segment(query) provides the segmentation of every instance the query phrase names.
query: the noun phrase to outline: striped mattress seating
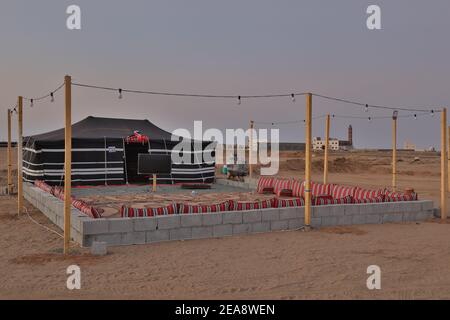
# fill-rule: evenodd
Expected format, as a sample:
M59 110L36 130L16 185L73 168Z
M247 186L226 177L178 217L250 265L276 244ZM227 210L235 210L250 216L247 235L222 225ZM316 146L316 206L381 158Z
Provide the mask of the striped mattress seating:
M276 179L274 186L274 192L278 197L281 196L282 193L291 192L293 191L293 186L294 180L292 179L278 178L280 179Z
M35 180L34 185L35 183L35 186L48 193L52 194L52 187L45 182L46 181L39 180Z
M354 199L352 195L348 195L341 198L333 198L333 204L352 204L354 203Z
M128 207L124 205L121 208L120 213L122 218L127 217L145 217L160 216L177 214L177 204L174 203L167 206L162 207L146 208L134 208Z
M72 205L79 210L90 217L95 219L102 218L102 216L98 210L94 207L87 204L85 201L73 198L72 199Z
M230 211L241 211L248 210L261 209L272 208L273 204L275 200L273 199L266 199L268 200L254 201L255 202L249 201L238 201L234 200L230 201Z
M360 204L369 203L377 203L384 202L384 191L382 190L374 190L364 189L357 187L354 194L354 203Z
M275 208L297 207L301 207L305 205L305 202L303 198L299 197L300 198L283 199L275 198L272 205Z
M257 190L258 193L272 193L274 192L275 178L270 176L261 176L258 181Z
M209 205L193 204L186 204L184 203L178 204L178 213L181 214L185 214L210 213L228 211L230 210L230 201L226 201L218 204Z
M292 184L292 196L295 197L299 198L300 197L304 197L304 181L296 180L294 180Z
M409 201L416 201L418 200L418 196L417 193L413 192L411 193L407 193L393 192L386 190L384 197L384 201L386 202L390 202Z
M326 205L330 205L334 204L334 200L331 195L324 195L320 196L314 197L312 199L312 205L315 206Z

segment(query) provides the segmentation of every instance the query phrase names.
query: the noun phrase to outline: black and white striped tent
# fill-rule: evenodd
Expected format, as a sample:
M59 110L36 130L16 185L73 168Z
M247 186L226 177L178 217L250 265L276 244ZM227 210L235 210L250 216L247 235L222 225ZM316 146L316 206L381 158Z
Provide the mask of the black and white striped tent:
M207 153L214 159L213 143L209 142L201 142L201 150L195 150L193 140L186 141L192 146L189 151L187 147L181 151L172 149L180 142L172 140L172 134L163 130L147 120L137 120L89 117L72 125L72 179L73 185L81 185L120 184L146 181L147 177L139 176L137 172L138 153L167 154L178 152L180 156L188 152L191 162L172 162L172 173L168 175L157 175L158 183L182 183L191 182L200 183L204 182L209 183L213 182L215 178L215 161L205 162L203 155ZM62 185L64 181L64 128L50 132L24 138L23 157L23 180L30 182L37 180L43 180L52 185ZM149 142L141 143L127 143L126 138L134 133L138 131L149 138Z

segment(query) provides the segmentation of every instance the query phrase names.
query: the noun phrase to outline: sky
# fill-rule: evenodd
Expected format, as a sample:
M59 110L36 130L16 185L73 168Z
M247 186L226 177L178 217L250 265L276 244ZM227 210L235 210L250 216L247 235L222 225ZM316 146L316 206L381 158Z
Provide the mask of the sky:
M6 109L15 105L18 96L33 97L45 95L62 83L66 74L70 74L75 82L141 90L233 95L251 95L299 92L312 92L374 104L394 106L449 106L450 54L450 0L423 1L419 0L340 0L271 0L140 0L119 1L115 0L42 0L38 1L2 0L0 6L0 141L7 138ZM194 120L203 120L203 128L247 128L250 120L261 122L281 122L303 119L305 115L305 99L299 96L294 103L288 98L243 101L239 106L236 101L124 94L120 101L116 93L77 88L73 89L73 123L89 116L148 119L169 132L178 128L192 129ZM389 148L391 141L391 123L389 119L372 121L340 118L331 120L331 136L346 139L348 124L353 126L355 146L359 148ZM64 95L60 90L51 104L48 98L30 108L28 102L24 107L24 136L64 127ZM438 115L398 120L398 144L409 141L422 148L433 146L439 147L440 121ZM369 110L368 114L360 107L313 98L313 112L316 117L327 113L346 116L390 116L391 110ZM279 125L281 141L291 142L304 141L304 126L300 124ZM73 3L81 7L81 30L68 30L66 26L66 8ZM381 30L369 30L366 25L367 7L374 4L381 7ZM324 119L313 122L313 136L324 136ZM17 130L14 122L13 139Z

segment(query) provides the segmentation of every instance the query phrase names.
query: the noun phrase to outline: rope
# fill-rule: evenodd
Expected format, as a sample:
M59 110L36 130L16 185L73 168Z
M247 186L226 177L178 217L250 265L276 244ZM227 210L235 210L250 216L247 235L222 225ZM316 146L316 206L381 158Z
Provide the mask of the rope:
M30 216L30 215L26 207L24 205L23 208L25 211L29 219L37 225L40 226L48 231L53 233L57 235L62 238L64 238L64 236L56 231L52 229L51 229L44 225L38 222Z

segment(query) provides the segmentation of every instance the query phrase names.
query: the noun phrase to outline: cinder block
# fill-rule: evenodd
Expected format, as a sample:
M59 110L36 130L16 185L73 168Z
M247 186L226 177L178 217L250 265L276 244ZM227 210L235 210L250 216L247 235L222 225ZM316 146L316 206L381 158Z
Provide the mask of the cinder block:
M108 220L104 219L83 219L79 222L82 224L82 230L83 234L88 235L104 234L108 233L109 229L109 225Z
M146 242L146 232L144 231L134 231L132 232L123 233L122 235L121 244L124 245L143 244L147 243Z
M304 226L304 219L302 218L295 218L297 219L292 219L288 220L288 229L291 230L295 230L300 228Z
M214 237L218 237L229 236L233 234L233 228L231 224L225 224L221 225L214 225L213 228L213 235ZM225 214L224 217L225 219Z
M351 225L352 223L352 216L348 215L342 215L344 216L337 217L337 225Z
M422 221L430 219L434 218L433 217L433 210L428 210L426 211L417 212L416 215L416 221Z
M433 202L431 201L420 201L420 202L422 205L421 211L423 211L432 210L433 208Z
M270 222L257 222L251 224L251 232L255 233L259 233L266 232L270 231Z
M419 212L422 210L423 206L423 204L415 201L410 201L412 202L405 202L404 204L405 206L405 210L401 212Z
M206 226L222 224L222 219L223 213L209 213L207 214L202 214L202 225ZM227 214L226 212L225 214Z
M367 222L367 215L361 214L357 214L359 215L353 215L352 218L352 224L359 225L368 223Z
M224 212L223 215L223 224L241 224L243 221L243 216L242 212Z
M311 219L310 223L312 227L314 227L318 228L322 226L322 218L311 218Z
M134 228L132 218L117 218L113 219L108 219L109 223L109 233L121 233L132 232Z
M107 244L106 242L102 242L94 241L91 246L90 251L91 254L97 256L103 256L107 254Z
M319 206L314 206L313 208L312 214L311 216L315 218L327 217L334 216L334 206L330 205L323 205Z
M244 211L242 212L243 218L243 223L250 223L261 222L262 220L262 215L261 211L257 210L252 210L250 211Z
M181 227L187 227L202 226L202 215L200 214L184 214L180 216L180 219Z
M213 227L211 226L203 226L199 227L192 227L192 239L196 239L211 238L213 235Z
M383 215L383 223L396 222L401 222L403 218L402 213L387 213Z
M361 209L362 205L356 205L350 204L352 205L347 205L344 207L344 211L345 215L351 215L351 216L355 215L359 215L361 213Z
M169 239L172 240L182 240L191 239L192 237L192 228L176 228L174 229L170 229L169 232Z
M274 221L270 221L270 226L272 231L288 230L289 228L289 220L272 220Z
M236 224L234 225L233 226L233 234L243 234L251 232L251 225L249 224Z
M262 216L262 221L276 221L280 219L280 211L278 208L274 208L272 209L265 209L261 210Z
M281 208L279 209L280 213L280 220L287 220L291 219L300 218L302 215L302 210L298 207L292 207L290 208Z
M149 243L155 242L168 241L169 239L169 230L165 229L161 229L163 230L147 231L146 234L146 242Z
M156 230L157 224L157 219L153 217L144 217L142 218L134 218L133 220L134 226L134 230L137 231L149 231Z
M178 215L171 215L169 216L161 216L155 217L157 220L157 230L163 229L168 229L179 228L180 226L180 216Z
M94 235L92 239L93 239L93 241L101 242L105 242L110 246L117 246L122 245L122 235L119 233L115 233L113 234L108 234Z
M322 226L324 227L333 226L337 225L338 218L333 216L331 216L321 217L322 221Z
M412 221L416 221L416 212L404 212L402 215L402 221L408 222Z
M382 215L380 214L369 214L371 215L366 215L366 223L369 224L381 224L382 222Z

